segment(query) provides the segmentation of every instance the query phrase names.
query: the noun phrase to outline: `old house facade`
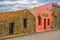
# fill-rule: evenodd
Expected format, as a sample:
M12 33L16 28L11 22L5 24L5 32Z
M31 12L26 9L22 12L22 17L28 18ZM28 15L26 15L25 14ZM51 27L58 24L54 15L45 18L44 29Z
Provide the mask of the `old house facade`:
M45 10L39 7L36 7L36 32L38 32L46 30L51 30L52 28L51 29L52 21L52 11L48 10Z
M40 6L40 8L44 8L43 9L52 11L53 15L52 13L53 18L52 25L54 25L54 28L60 28L60 23L59 25L60 21L59 22L60 18L60 15L59 17L60 13L60 5L59 5L56 3L47 3L47 4Z
M19 11L13 12L1 12L0 15L0 20L1 18L0 23L0 35L1 37L5 36L10 35L22 34L31 33L35 32L35 18L30 11L26 9L26 10Z
M51 26L52 26L52 11L49 10L43 9L43 7L42 6L40 6L30 9L30 10L32 13L35 13L33 15L35 15L36 21L35 25L37 26L35 28L36 29L36 32L40 32L45 30L51 30L52 28ZM49 6L49 8L52 6ZM50 4L51 5L51 4Z
M55 28L60 28L60 23L59 25L60 21L60 5L59 5L55 3L54 5L54 3L52 4L53 8L52 6L53 14L53 18L54 22L52 23L57 27Z

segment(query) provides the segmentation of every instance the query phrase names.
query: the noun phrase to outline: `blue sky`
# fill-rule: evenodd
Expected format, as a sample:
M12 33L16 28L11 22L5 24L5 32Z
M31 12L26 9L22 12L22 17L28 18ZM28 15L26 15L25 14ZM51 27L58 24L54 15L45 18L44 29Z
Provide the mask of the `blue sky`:
M34 8L34 7L43 5L50 2L54 2L60 4L60 0L0 0L0 12L11 11L21 10L27 8Z

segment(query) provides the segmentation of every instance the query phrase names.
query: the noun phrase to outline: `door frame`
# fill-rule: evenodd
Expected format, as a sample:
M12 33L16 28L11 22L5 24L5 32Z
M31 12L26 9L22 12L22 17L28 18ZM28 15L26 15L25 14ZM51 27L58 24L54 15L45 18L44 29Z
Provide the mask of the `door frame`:
M13 34L14 33L13 29L14 31L14 23L9 23L9 34Z
M46 23L47 23L45 18L44 21L44 28L46 31Z

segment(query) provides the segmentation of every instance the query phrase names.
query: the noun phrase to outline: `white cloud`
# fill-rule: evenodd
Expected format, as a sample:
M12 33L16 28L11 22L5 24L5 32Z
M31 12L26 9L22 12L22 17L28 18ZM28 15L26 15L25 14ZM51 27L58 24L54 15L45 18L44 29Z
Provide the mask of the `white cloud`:
M0 1L0 4L16 4L14 3L23 4L29 4L29 1L25 0L21 0L19 1Z
M60 6L60 3L58 3L59 4Z
M29 2L27 1L16 1L16 3L21 4L29 4Z
M17 1L0 1L0 3L2 6L3 4L8 6L6 7L4 6L0 8L0 12L1 10L4 11L5 9L5 12L7 8L8 9L10 10L9 11L13 10L13 11L21 9L24 9L26 6L25 5L29 6L27 5L31 3L30 2L26 0L19 0ZM11 4L13 6L8 5ZM8 10L7 10L7 11L8 11Z
M15 4L15 2L6 1L2 1L2 3L0 0L0 4Z
M30 3L39 3L37 1L33 1Z
M2 5L4 4L7 5L7 7L3 6L0 10L9 9L11 12L12 10L15 11L16 10L24 9L24 8L33 8L33 7L37 7L37 6L44 5L46 3L38 2L38 0L5 0L5 1L0 1L0 4L2 4ZM60 4L60 3L57 3ZM11 4L11 5L8 4ZM12 5L12 6L11 6ZM8 10L7 10L8 11Z

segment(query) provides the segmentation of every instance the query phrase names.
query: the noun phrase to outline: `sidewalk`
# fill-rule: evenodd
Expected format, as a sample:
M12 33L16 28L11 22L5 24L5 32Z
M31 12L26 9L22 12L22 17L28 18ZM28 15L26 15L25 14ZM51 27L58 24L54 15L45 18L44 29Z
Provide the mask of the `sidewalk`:
M0 39L5 39L17 37L21 36L30 35L27 33L25 34L21 34L11 35L3 37L0 37ZM53 30L46 31L46 30L39 32L34 32L37 33L41 33L45 32L56 31L55 29L51 29ZM31 33L29 34L33 34L35 33ZM58 30L59 30L59 29L58 28Z

